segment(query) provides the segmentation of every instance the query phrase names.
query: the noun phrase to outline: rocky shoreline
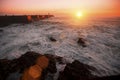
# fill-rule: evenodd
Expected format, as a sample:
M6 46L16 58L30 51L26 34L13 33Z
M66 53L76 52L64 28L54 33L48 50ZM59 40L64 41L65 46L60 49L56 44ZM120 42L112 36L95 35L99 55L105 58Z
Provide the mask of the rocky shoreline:
M33 52L27 52L20 57L16 59L11 60L5 59L1 59L0 62L0 80L118 80L120 79L120 75L109 76L99 77L92 74L91 71L95 71L96 69L93 67L78 61L79 60L74 60L72 63L68 61L67 61L62 57L54 55L46 54L43 55L39 53ZM56 65L58 64L61 65L65 65L64 69L63 70L58 72ZM58 77L56 79L55 76L57 72Z

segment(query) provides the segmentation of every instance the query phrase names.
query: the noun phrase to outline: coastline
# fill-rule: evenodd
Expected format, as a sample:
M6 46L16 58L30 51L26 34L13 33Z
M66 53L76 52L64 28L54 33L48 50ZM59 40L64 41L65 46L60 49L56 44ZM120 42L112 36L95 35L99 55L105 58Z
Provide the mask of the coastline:
M37 21L45 19L52 17L54 17L54 15L48 15L50 14L46 15L15 15L9 16L11 15L7 16L8 15L4 16L0 16L0 27L8 26L8 25L16 23L30 23L34 21Z

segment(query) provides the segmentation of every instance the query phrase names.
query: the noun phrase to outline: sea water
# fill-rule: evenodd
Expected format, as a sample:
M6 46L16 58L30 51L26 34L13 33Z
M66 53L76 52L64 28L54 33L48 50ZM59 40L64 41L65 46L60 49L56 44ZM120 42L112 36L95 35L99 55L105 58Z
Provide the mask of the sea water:
M71 19L63 17L55 17L47 19L38 21L30 23L31 24L12 24L8 26L1 28L0 29L0 57L1 59L5 58L12 59L20 57L23 54L28 51L34 51L43 54L51 54L60 56L70 61L72 61L76 59L83 63L87 64L96 68L98 70L91 72L95 75L102 76L111 75L115 75L120 74L120 18L114 17L116 18L93 18L88 20L76 19ZM86 43L86 47L83 47L77 43L77 42L79 38L83 38L84 39ZM57 42L52 42L49 38L50 37L54 38Z

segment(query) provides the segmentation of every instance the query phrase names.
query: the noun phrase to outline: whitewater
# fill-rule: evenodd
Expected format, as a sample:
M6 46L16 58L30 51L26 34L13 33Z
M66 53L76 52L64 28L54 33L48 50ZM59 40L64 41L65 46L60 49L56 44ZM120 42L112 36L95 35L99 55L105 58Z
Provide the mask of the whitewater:
M0 59L6 58L8 59L12 59L20 57L20 56L28 51L34 51L43 54L50 54L57 55L63 57L68 61L72 61L76 59L83 63L87 64L96 68L97 70L92 72L92 74L96 75L101 76L115 75L120 74L120 18L104 18L88 20L86 22L78 21L73 21L69 19L65 18L57 17L47 19L38 21L30 23L31 24L12 24L8 26L0 28ZM84 39L86 43L86 47L84 47L80 46L77 42L79 37ZM48 38L53 37L56 41L57 42L53 42Z

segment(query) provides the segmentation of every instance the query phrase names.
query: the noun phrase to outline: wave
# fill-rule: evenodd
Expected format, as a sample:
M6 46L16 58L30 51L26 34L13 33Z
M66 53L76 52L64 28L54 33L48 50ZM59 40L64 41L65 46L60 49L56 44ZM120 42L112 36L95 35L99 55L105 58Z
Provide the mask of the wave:
M95 67L98 71L92 73L99 76L111 75L120 74L120 62L119 64L120 58L120 25L119 20L118 18L110 19L92 20L89 22L82 24L78 24L76 25L69 21L69 19L65 18L51 18L41 21L39 21L28 24L23 25L21 24L16 24L10 25L6 27L0 28L1 32L0 33L0 47L1 45L0 52L0 58L6 58L11 59L16 58L28 51L35 51L39 53L46 54L52 54L60 56L72 61L72 60L76 59L84 63ZM77 43L78 39L78 38L82 38L85 40L86 46L85 48L81 46ZM56 41L54 42L50 40L50 37L54 38ZM68 22L72 24L67 24Z

